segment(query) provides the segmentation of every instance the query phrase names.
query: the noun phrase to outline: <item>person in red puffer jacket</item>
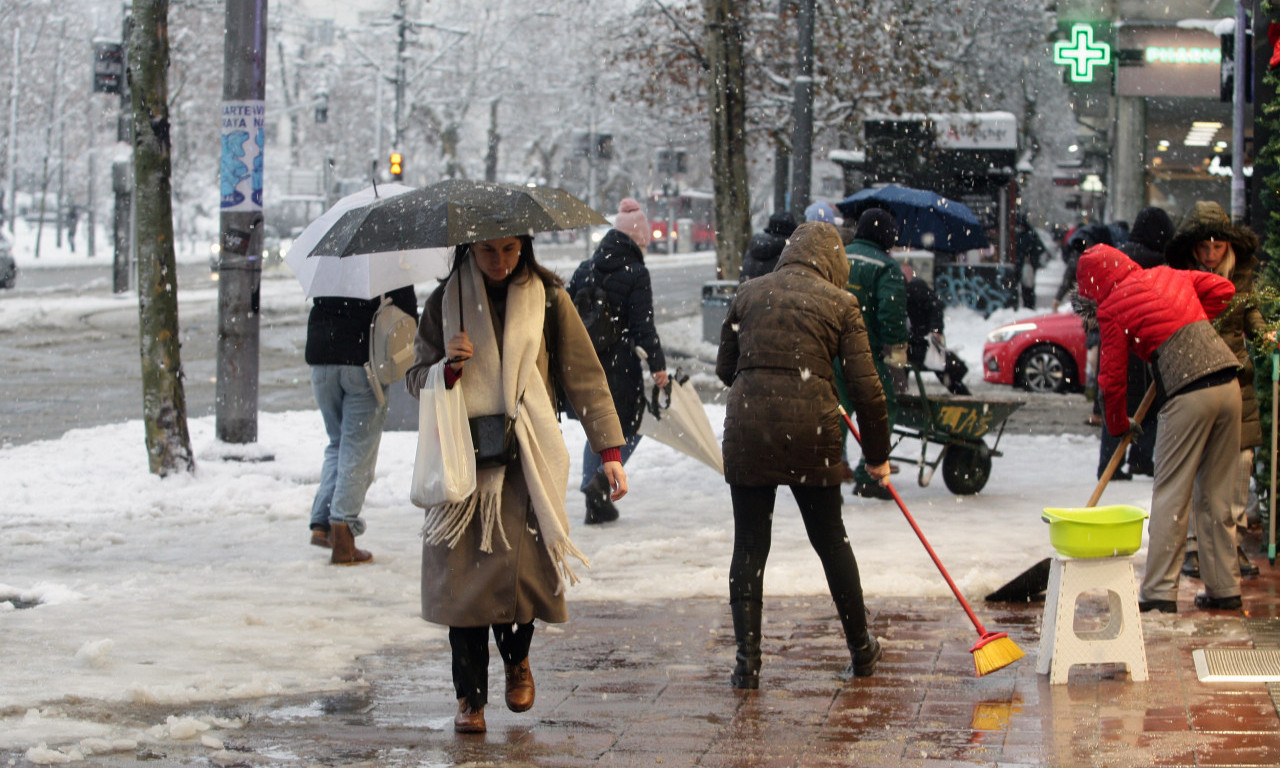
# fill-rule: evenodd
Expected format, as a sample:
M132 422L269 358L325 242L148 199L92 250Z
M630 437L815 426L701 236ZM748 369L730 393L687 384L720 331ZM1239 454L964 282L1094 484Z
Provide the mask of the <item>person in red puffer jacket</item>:
M1153 365L1159 390L1166 400L1159 413L1147 560L1140 593L1141 611L1177 612L1176 598L1193 491L1203 497L1205 504L1197 507L1201 573L1207 590L1196 596L1196 607L1230 610L1241 608L1239 576L1231 505L1239 443L1241 409L1236 357L1209 322L1226 308L1236 291L1230 280L1212 273L1177 270L1162 265L1144 270L1118 249L1098 244L1082 254L1077 267L1078 294L1096 304L1101 343L1098 385L1105 404L1106 430L1120 436L1133 429L1126 410L1128 356L1131 351Z

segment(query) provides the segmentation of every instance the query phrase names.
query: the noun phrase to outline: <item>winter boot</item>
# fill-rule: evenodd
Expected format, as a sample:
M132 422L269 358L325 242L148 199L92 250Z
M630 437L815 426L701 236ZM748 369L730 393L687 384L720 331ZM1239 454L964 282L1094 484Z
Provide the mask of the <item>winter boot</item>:
M514 712L525 712L533 706L535 698L535 686L527 657L518 664L505 664L506 684L505 699L508 709Z
M1196 579L1200 579L1200 571L1198 557L1198 552L1194 550L1185 551L1184 560L1180 570L1181 574Z
M618 519L619 515L618 511L610 499L609 481L602 471L597 471L592 477L584 490L586 509L585 524L590 525L612 522Z
M1260 572L1258 567L1252 563L1242 547L1237 546L1237 555L1240 571L1242 576L1247 577L1258 576Z
M840 674L840 678L847 681L855 677L868 677L873 675L877 664L883 654L883 650L876 638L868 633L859 643L849 645L852 659L850 663Z
M325 528L317 527L311 528L311 539L310 543L314 546L332 549L332 544L330 530Z
M369 552L356 548L354 537L346 523L332 523L331 528L332 551L331 564L338 565L357 565L372 562L374 556Z
M750 690L759 688L759 673L761 666L761 642L762 602L739 601L731 603L731 607L737 648L736 665L731 675L730 681L733 688Z
M484 707L473 708L465 697L457 699L458 705L458 710L454 720L454 730L458 733L485 733L487 729L484 717Z

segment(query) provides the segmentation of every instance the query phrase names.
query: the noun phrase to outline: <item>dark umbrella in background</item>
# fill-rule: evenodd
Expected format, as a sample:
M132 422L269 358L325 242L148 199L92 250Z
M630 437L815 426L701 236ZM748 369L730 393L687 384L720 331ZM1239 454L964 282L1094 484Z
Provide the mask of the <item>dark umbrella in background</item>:
M453 179L377 201L345 213L315 246L311 255L339 257L397 249L401 250L444 247L485 240L609 224L606 219L579 199L560 188L501 184L489 182Z
M894 215L899 232L899 244L921 249L956 253L989 246L989 241L981 223L968 207L930 191L892 185L865 189L835 204L850 224L869 208L881 208L889 211Z

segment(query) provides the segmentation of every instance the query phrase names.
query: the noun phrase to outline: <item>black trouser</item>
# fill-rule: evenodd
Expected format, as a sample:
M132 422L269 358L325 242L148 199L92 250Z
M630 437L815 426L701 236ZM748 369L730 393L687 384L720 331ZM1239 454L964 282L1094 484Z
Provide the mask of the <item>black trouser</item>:
M474 627L449 627L449 638L452 651L452 669L456 698L467 698L472 709L482 708L487 702L487 676L489 660L488 626ZM499 652L505 664L517 664L528 656L534 629L533 622L525 624L493 624L492 630Z
M820 487L792 485L790 489L799 507L810 543L820 559L849 644L860 644L867 632L866 615L857 563L845 531L841 514L842 499L840 486ZM761 602L765 567L771 544L771 526L777 486L754 487L730 485L735 527L735 536L730 571L730 602Z

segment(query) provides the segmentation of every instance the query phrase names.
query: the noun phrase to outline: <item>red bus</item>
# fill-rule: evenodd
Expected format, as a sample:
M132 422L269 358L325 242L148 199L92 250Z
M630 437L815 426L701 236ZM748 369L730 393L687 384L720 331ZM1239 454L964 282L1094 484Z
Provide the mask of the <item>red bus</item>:
M715 249L715 231L713 193L690 190L671 196L656 194L650 195L646 202L647 215L653 229L650 250L665 253ZM673 219L676 224L673 231L669 224ZM682 232L682 226L689 230Z

